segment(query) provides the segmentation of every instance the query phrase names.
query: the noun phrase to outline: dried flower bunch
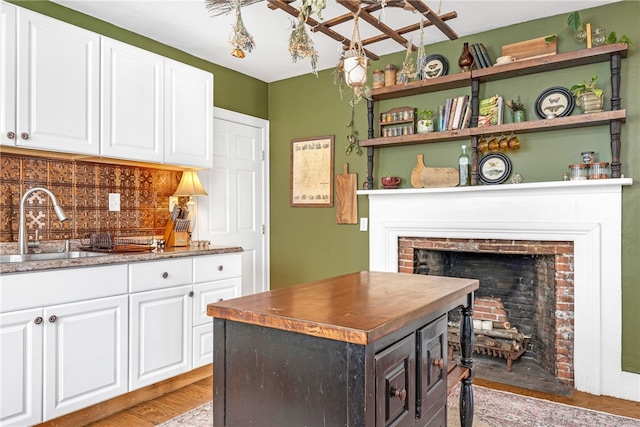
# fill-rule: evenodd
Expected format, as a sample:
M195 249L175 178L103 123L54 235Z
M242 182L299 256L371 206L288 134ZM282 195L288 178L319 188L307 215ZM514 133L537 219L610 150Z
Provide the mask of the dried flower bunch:
M308 18L315 13L322 20L321 14L322 10L326 8L326 0L303 0L301 6L297 24L293 20L292 25L293 30L290 36L288 49L291 55L293 62L297 62L297 60L309 57L311 61L312 72L317 76L317 71L318 53L314 46L314 43L308 33L305 25Z
M241 58L245 58L245 51L250 52L256 47L252 36L248 32L243 22L241 14L240 1L238 0L234 0L235 5L236 19L235 25L233 27L229 41L230 45L234 48L231 53L233 57Z
M518 96L515 100L508 100L506 104L512 111L516 111L525 110L526 108L521 99L519 95Z

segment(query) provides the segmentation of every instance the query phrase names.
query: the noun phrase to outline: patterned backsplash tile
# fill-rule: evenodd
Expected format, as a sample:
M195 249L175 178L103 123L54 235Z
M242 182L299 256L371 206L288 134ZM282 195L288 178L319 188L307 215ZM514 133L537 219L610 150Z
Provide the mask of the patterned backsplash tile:
M25 215L29 237L33 238L35 230L39 228L40 240L83 239L92 233L108 232L121 236L161 235L169 218L169 198L178 186L182 172L136 166L106 164L3 153L0 157L0 242L17 242L20 198L24 192L34 187L41 186L51 190L68 216L68 221L62 223L57 219L48 196L41 192L32 192L26 203ZM108 212L108 193L120 193L121 212Z

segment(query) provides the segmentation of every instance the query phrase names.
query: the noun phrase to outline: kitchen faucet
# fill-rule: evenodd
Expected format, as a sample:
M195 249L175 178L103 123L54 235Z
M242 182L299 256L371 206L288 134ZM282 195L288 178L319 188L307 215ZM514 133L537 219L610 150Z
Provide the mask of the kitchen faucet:
M24 255L28 253L29 245L27 241L27 237L25 215L25 204L27 199L30 194L36 191L42 191L49 195L51 199L55 213L60 221L63 222L68 219L63 209L58 204L58 202L54 194L48 189L41 187L35 187L25 192L20 201L19 220L19 226L17 250L19 255Z

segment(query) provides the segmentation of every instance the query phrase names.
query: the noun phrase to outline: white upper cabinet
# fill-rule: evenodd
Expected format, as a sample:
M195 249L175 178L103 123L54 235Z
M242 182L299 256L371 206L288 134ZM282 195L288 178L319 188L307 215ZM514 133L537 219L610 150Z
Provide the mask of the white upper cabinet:
M16 7L7 3L3 2L0 5L0 144L15 146L16 122L16 112L15 108L16 94L16 34L17 30L16 19Z
M213 130L213 74L176 61L165 59L166 86L165 93L166 102L165 117L165 162L176 165L209 168L213 166L212 152Z
M99 86L100 36L84 29L18 7L17 14L17 31L16 52L17 64L16 81L3 83L17 87L15 105L2 105L7 109L16 109L15 146L62 152L99 155ZM2 67L12 67L7 62Z
M162 163L164 159L164 57L115 40L103 37L102 41L101 70L101 155L107 157Z

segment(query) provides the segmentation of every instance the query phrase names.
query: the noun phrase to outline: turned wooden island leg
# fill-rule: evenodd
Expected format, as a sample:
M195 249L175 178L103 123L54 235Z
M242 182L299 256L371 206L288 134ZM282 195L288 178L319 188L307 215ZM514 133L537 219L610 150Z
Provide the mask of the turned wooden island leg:
M473 292L467 296L467 305L462 307L461 312L462 316L461 323L460 341L461 351L461 365L469 370L469 375L461 380L461 385L459 406L461 427L472 427L473 423L474 410L473 391L472 387L474 374L472 353L474 342L474 335L472 318L473 312Z

